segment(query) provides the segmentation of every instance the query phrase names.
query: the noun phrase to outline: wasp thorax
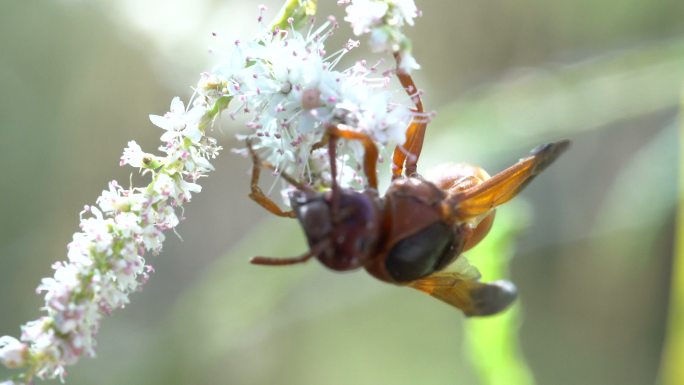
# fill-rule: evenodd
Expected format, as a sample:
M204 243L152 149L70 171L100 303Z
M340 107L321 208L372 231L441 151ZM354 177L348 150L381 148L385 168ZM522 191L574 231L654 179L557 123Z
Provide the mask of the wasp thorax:
M458 196L458 194L479 185L490 178L489 174L482 168L464 163L456 164L447 163L439 165L426 174L426 178L432 182L439 188L443 190L451 197ZM471 218L465 223L459 221L456 225L462 225L466 231L464 238L464 244L463 251L467 251L479 243L488 233L492 227L495 215L495 211L493 210L477 217Z

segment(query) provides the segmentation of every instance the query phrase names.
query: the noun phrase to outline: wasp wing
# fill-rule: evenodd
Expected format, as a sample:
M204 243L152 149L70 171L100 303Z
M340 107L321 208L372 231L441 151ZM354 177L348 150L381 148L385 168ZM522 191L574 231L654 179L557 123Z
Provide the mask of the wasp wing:
M422 279L411 282L409 286L421 291L462 310L466 316L483 316L496 314L507 308L517 297L517 290L511 282L501 280L489 283L480 282L457 272L438 272Z
M539 146L532 150L528 156L522 159L517 163L495 175L489 179L458 194L456 198L458 216L462 218L472 218L486 213L497 206L507 202L523 190L526 185L558 158L570 145L570 141L564 140Z

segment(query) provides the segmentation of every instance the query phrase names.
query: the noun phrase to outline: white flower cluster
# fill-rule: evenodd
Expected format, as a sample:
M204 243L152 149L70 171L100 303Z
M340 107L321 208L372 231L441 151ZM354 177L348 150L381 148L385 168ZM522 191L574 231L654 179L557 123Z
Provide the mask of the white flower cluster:
M411 53L411 43L401 30L405 24L414 25L413 19L420 14L413 0L338 0L338 4L347 6L345 21L350 23L356 36L369 33L371 48L376 52L386 51L400 55L399 68L406 73L412 72L410 71L421 68Z
M413 115L409 107L392 102L393 91L389 87L389 70L383 73L362 61L342 71L335 68L341 57L359 43L351 41L344 48L328 56L324 46L326 39L337 25L332 18L316 30L310 29L306 35L293 30L265 30L262 35L250 42L236 42L234 49L223 63L205 75L198 90L201 95L232 98L236 107L231 107L231 116L246 114L248 119L247 126L250 131L247 135L262 158L306 184L329 186L329 163L326 147L320 148L327 128L340 125L370 136L377 145L402 144L405 139L405 130ZM362 168L357 160L363 159L361 146L358 142L340 141L338 152L341 169L339 181L342 185L356 187L362 186L363 179L358 171Z
M214 158L220 149L213 139L204 136L204 130L215 114L211 100L206 98L197 99L192 109L186 110L179 98L175 98L168 113L163 116L150 115L151 122L166 131L161 137L163 144L159 149L165 154L159 157L145 152L132 140L121 157L121 165L127 164L143 170L143 174L150 174L152 181L147 187L125 189L113 180L97 200L97 205L87 206L81 213L80 232L74 234L72 242L68 246L68 260L54 264L54 277L43 279L36 291L45 292L45 316L25 324L22 328L21 341L9 336L0 337L0 362L10 368L28 367L21 381L30 381L33 376L44 378L64 377L65 366L74 364L83 354L93 357L95 344L94 338L103 315L129 303L129 295L143 284L152 270L143 257L146 252L160 252L165 236L164 232L179 224L179 208L201 189L196 180L213 169L208 159Z

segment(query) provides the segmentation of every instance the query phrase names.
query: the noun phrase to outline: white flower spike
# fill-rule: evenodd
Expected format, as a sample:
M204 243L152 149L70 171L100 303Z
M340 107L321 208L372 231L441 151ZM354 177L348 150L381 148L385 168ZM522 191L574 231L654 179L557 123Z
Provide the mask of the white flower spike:
M55 271L53 277L43 279L37 290L45 293L45 316L25 324L22 328L21 341L9 336L0 337L0 362L10 368L29 367L27 376L19 380L29 382L32 375L42 378L63 378L66 366L75 364L81 355L95 356L95 338L102 316L128 304L130 294L140 288L152 270L143 257L146 252L158 253L161 249L165 231L174 229L180 223L176 211L191 199L191 194L201 190L195 181L212 169L209 159L214 158L220 149L213 140L203 135L210 117L207 112L215 101L209 98L198 100L188 112L178 97L172 101L169 113L151 119L166 132L162 135L164 158L145 153L136 142L130 141L121 159L121 165L127 164L153 174L149 187L125 189L113 180L97 200L97 206L86 206L81 215L80 232L74 234L72 242L68 246L68 260L52 265Z

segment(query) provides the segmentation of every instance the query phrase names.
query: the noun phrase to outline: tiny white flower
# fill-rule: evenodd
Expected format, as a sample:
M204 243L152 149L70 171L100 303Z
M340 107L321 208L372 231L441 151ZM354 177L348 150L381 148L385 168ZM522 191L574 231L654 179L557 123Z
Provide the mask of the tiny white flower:
M79 269L76 265L62 262L63 263L57 263L53 266L55 269L54 277L54 281L59 284L60 287L64 287L68 290L72 290L79 287L81 283L79 275Z
M187 112L186 117L186 127L183 131L183 135L189 139L194 143L198 143L204 135L200 127L201 119L203 118L207 111L206 107L202 106L195 106Z
M184 180L180 180L179 185L180 190L184 200L190 200L192 195L192 193L197 193L201 192L202 189L200 185L196 183L190 182Z
M188 171L192 172L198 169L202 172L206 172L215 170L213 166L206 157L200 154L198 149L194 147L190 147L190 159L186 162L185 166ZM191 164L192 161L195 164Z
M81 225L83 233L88 236L94 247L96 252L111 252L110 248L113 238L112 234L110 232L111 221L95 217L93 218L88 218L81 221Z
M148 115L153 124L167 131L180 131L185 127L185 123L182 118L185 113L185 106L179 97L174 97L171 102L170 109L164 116L152 115Z
M215 73L211 72L203 72L201 76L197 86L197 90L199 94L205 98L217 99L223 96L224 90L227 86L225 79Z
M411 26L415 25L413 19L418 16L418 10L413 0L390 0L395 5L404 21Z
M409 51L405 51L402 55L399 65L400 70L406 73L410 73L413 70L417 70L421 68L421 67Z
M81 241L81 237L83 234L77 232L74 236L74 240L68 244L68 258L69 262L83 266L88 266L92 265L92 260L90 247L90 243Z
M164 199L170 197L175 198L177 193L176 186L174 180L169 175L164 173L157 174L156 180L153 185L153 189L156 193L160 195L160 199Z
M109 188L103 191L96 201L101 211L106 213L129 209L130 206L128 197L122 196L123 188L115 181L109 182Z
M342 4L347 4L345 21L350 23L355 35L370 34L370 41L371 49L376 52L387 51L398 54L402 57L399 67L401 71L408 73L413 70L421 68L412 56L410 51L411 43L401 30L404 25L414 25L414 18L418 16L419 12L413 0L352 0Z
M170 111L163 116L149 114L149 118L152 123L167 131L161 136L161 140L165 142L172 142L179 139L184 136L189 138L193 143L197 143L203 135L199 127L200 122L202 118L206 113L206 108L202 106L196 106L188 111L185 110L185 106L178 96L172 100Z
M128 212L117 214L115 218L116 229L125 237L131 237L136 234L141 232L141 229L138 223L139 219L138 215L134 213Z
M352 25L353 33L357 36L369 32L371 28L381 23L381 21L386 14L389 8L388 2L371 0L354 0L346 7L347 16L343 19Z
M0 337L0 363L9 368L17 368L21 367L25 364L28 352L28 347L27 345L12 337L8 336Z
M120 165L122 166L128 164L134 167L139 168L143 167L143 160L147 154L143 152L141 147L134 141L129 141L127 146L124 150L122 157L121 155Z
M147 250L155 252L159 252L165 239L165 235L161 230L157 228L156 223L151 223L143 228L141 236L142 236L142 241L145 248Z
M40 319L28 322L21 327L22 333L21 339L24 341L28 341L37 340L46 333L45 331L49 330L50 321L49 317L42 317Z
M172 206L166 206L163 211L159 212L158 217L156 223L157 226L163 229L169 229L174 228L177 224L178 226L179 220Z

